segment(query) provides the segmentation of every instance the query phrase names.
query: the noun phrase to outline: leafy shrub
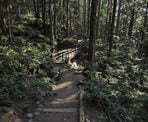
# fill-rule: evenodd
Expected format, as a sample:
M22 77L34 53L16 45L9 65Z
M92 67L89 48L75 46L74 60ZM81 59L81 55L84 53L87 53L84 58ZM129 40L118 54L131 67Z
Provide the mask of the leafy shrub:
M104 111L108 117L108 119L112 120L116 122L144 122L148 121L147 116L147 112L148 110L147 105L148 83L147 85L148 77L148 69L147 60L148 58L144 57L139 57L137 54L137 50L129 46L128 43L126 44L120 40L116 49L114 49L112 53L112 57L108 58L104 52L106 52L106 48L104 46L106 45L103 45L99 44L97 48L96 57L97 61L96 72L92 74L92 71L89 71L85 72L87 75L87 79L85 82L85 99L88 101L92 101L96 103L99 107L103 109L103 113Z
M118 101L117 95L114 93L118 92L111 89L111 88L107 86L107 85L104 81L98 80L95 80L91 81L86 81L85 88L86 93L85 98L88 100L94 101L99 107L103 109L106 114L110 116L107 117L111 116L112 119L119 121L121 121L125 119L126 121L128 120L124 118L126 117L124 116L128 116L130 115L128 109L122 106Z
M40 101L44 99L43 98L47 97L46 94L46 92L49 92L52 88L53 83L51 81L45 82L45 81L40 79L23 77L16 76L14 77L0 77L0 87L1 85L0 92L0 106L4 106L9 105L15 101L19 101L18 102L26 100ZM44 95L43 93L44 91Z
M31 101L42 100L47 96L46 92L50 91L52 87L53 82L50 81L53 79L46 81L42 80L42 77L36 77L41 75L39 71L40 67L42 64L46 64L48 62L52 62L51 57L51 47L50 42L51 42L49 38L41 34L40 30L38 30L28 26L28 21L26 21L26 23L19 22L15 25L12 26L13 39L12 43L7 37L8 36L2 36L2 38L0 46L0 95L0 109L2 105L3 106L10 106L22 101ZM51 69L49 64L48 67L48 72L52 73L52 67ZM45 69L41 69L45 71L47 75L47 70Z

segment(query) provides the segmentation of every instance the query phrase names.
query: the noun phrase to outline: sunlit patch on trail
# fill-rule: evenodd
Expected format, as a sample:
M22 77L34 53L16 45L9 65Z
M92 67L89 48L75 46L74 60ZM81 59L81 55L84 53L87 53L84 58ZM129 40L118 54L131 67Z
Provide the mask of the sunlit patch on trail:
M73 82L72 81L68 81L57 85L53 87L53 90L58 90L63 89L73 84Z

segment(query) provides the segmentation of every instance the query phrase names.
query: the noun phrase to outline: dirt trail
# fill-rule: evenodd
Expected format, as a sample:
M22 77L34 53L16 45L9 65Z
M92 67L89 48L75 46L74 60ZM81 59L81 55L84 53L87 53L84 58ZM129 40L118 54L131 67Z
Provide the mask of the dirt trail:
M33 122L78 122L79 120L79 98L78 100L79 93L79 89L77 85L78 82L84 79L84 78L81 73L76 73L76 70L70 69L67 65L63 64L60 64L58 67L60 68L61 76L59 81L57 81L57 85L54 87L52 92L54 96L53 100L48 100L44 106L42 106L42 110L41 110L39 115L34 118Z

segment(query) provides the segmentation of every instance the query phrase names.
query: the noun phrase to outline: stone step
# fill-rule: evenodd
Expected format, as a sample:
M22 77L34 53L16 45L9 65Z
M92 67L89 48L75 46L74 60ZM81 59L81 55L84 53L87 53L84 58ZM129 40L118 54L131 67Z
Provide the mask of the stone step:
M42 112L43 110L43 112L52 113L69 113L78 112L78 109L74 108L43 108Z

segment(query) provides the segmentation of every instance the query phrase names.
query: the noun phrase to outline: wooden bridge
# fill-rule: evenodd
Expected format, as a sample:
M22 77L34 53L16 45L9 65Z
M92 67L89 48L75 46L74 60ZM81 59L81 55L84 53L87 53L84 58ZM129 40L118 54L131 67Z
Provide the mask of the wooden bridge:
M71 59L72 59L77 55L81 48L83 42L82 41L78 43L74 46L76 47L66 49L59 51L58 52L53 54L54 59L55 63L70 63Z

